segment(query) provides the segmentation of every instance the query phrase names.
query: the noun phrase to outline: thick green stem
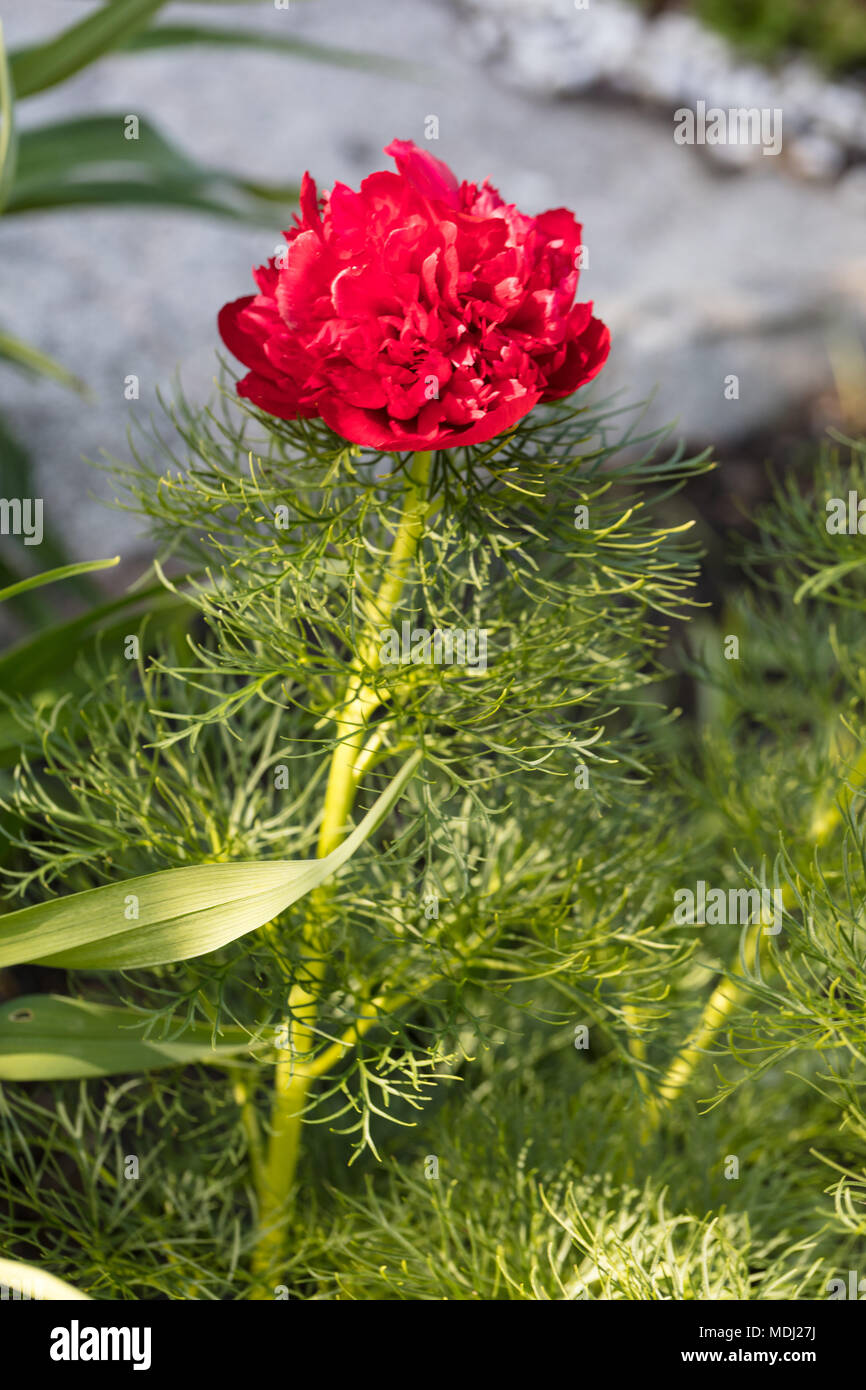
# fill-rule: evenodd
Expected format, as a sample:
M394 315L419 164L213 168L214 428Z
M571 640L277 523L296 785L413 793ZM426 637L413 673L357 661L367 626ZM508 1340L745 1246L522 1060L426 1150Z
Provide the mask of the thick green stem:
M705 1006L700 1023L669 1067L660 1084L657 1098L653 1098L649 1116L650 1128L655 1129L661 1121L662 1108L671 1105L689 1084L698 1066L732 1013L746 995L746 987L741 976L738 959L731 971L717 985ZM817 811L810 826L810 838L816 848L828 841L842 820L842 807L847 804L851 792L862 787L866 781L866 749L863 749L853 765L846 786L833 804ZM765 943L760 922L752 923L746 938L744 957L749 960ZM793 905L794 897L787 883L782 890L783 905L787 908Z
M283 1250L290 1198L299 1156L302 1118L311 1084L322 1071L313 1059L318 998L327 960L327 910L331 889L327 884L312 894L304 927L305 955L303 970L290 991L282 1040L287 1056L276 1063L270 1137L267 1156L258 1184L259 1210L259 1236L253 1257L254 1288L251 1297L260 1300L274 1297L268 1279ZM399 600L423 534L431 458L430 453L416 453L409 469L402 513L379 591L368 601L365 626L348 678L343 699L334 717L338 741L331 760L317 850L323 858L341 843L347 830L357 788L365 765L364 744L370 718L382 700L364 677L379 664L376 629L388 621Z

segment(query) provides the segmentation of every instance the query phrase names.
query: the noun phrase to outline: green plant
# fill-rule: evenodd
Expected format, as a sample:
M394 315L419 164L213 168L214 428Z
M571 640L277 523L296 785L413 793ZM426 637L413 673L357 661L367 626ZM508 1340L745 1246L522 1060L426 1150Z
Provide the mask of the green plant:
M159 568L169 598L182 589L194 626L150 643L128 622L125 637L108 632L79 662L84 703L7 701L23 753L7 798L20 826L6 883L34 905L54 890L127 894L142 873L262 866L321 848L333 768L359 767L358 800L403 766L408 781L373 835L334 877L268 924L204 952L119 971L98 954L125 936L109 920L92 932L94 956L21 988L27 965L8 964L14 997L0 1009L1 1238L8 1256L62 1277L84 1295L122 1299L823 1299L841 1271L863 1268L866 1110L863 1096L864 796L859 771L865 688L858 654L866 596L857 536L827 530L828 500L866 494L866 447L842 440L821 455L807 488L789 476L742 549L748 583L717 621L694 615L684 661L669 646L669 623L692 602L682 500L673 495L706 461L621 455L609 436L623 418L602 408L537 411L506 440L425 460L389 460L346 446L317 424L277 424L231 402L213 414L182 403L150 453L122 472L133 505L150 515L164 552ZM489 627L488 669L386 662L371 654L365 626L402 583L402 610L418 625ZM677 923L675 892L695 882L780 886L782 930ZM672 719L661 650L696 681L697 711ZM0 946L77 900L0 917ZM371 690L363 743L346 701ZM120 654L132 628L142 638L138 660Z
M650 696L670 619L687 609L694 559L678 532L653 515L706 461L663 456L632 427L620 454L623 411L564 407L537 411L508 435L484 446L395 459L348 445L316 422L278 422L229 402L216 414L178 404L170 434L120 475L135 506L149 515L164 551L157 572L199 614L184 651L159 646L131 661L108 642L80 677L92 692L78 711L68 702L8 703L24 752L7 805L22 827L6 880L30 899L57 885L80 892L0 918L0 961L73 967L96 1013L78 1015L82 1075L92 1075L113 1025L143 1048L200 1047L203 1027L221 1047L248 1040L209 1100L217 1143L247 1151L225 1198L246 1253L233 1274L237 1296L271 1297L284 1272L300 1136L325 1125L349 1137L357 1155L382 1152L387 1119L409 1127L515 1002L560 1024L581 1009L604 1030L621 1065L640 1071L629 1049L631 1015L664 1001L666 970L684 948L649 936L644 915L659 899L660 881L632 867L675 850L659 842L656 812L643 799L660 709ZM14 1077L49 1077L57 1004L15 1000L0 1033L16 1056ZM385 656L386 631L406 621L423 647L424 632L485 632L489 661L401 660ZM295 861L308 857L306 910L288 914L275 881L287 850ZM181 1108L199 1109L200 1081L181 1071L171 1082ZM355 804L386 777L388 790L347 839ZM385 814L384 838L326 878ZM186 875L214 882L215 899L183 902ZM179 1256L180 1269L160 1273L178 1291L201 1277ZM260 907L226 894L237 872ZM72 1282L98 1297L89 1271L79 1264ZM225 1288L225 1265L215 1268L208 1297ZM132 894L139 916L122 920ZM222 935L208 933L216 911Z
M770 0L687 0L686 5L676 4L695 14L704 22L756 57L769 62L791 51L802 50L831 71L860 67L866 60L866 15L859 0ZM657 0L637 0L643 6L658 10Z

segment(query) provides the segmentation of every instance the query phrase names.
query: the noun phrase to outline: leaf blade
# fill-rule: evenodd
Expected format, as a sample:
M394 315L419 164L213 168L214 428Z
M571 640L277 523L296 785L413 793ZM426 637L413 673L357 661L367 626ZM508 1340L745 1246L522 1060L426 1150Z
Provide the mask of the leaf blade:
M53 995L31 995L14 999L0 1007L0 1081L22 1082L77 1079L148 1071L168 1067L229 1060L249 1050L250 1040L240 1029L229 1030L233 1040L213 1045L210 1024L195 1024L176 1040L144 1039L134 1026L142 1018L132 1010Z
M120 562L120 556L114 556L103 560L76 562L34 575L19 581L0 590L0 602L4 602L19 594L73 577L114 567Z
M86 389L81 379L49 355L28 343L0 330L0 358L34 375L39 375L55 381L82 395L86 394Z
M134 35L121 47L124 52L136 52L207 45L236 49L251 48L329 65L402 76L410 74L409 65L399 60L368 52L360 52L271 33L259 33L235 27L172 23L157 25Z
M0 967L31 963L78 969L128 969L149 967L204 955L262 926L317 887L343 866L391 809L420 762L421 753L413 753L348 837L327 857L314 860L192 865L105 885L0 916ZM128 919L132 896L137 917Z
M21 98L42 91L65 80L123 42L149 23L152 17L164 4L166 0L109 0L109 2L46 42L27 46L10 55L9 63L16 94Z
M0 22L0 118L2 122L0 129L0 213L5 206L13 184L17 163L17 149L18 143L15 116L13 83L5 46L2 24Z
M270 203L286 204L286 209L297 202L299 191L296 185L258 185L221 169L200 164L170 142L152 122L141 116L135 138L125 138L126 116L120 113L99 113L27 129L20 136L16 178L6 206L6 215L38 212L60 207L119 205L167 206L245 220L270 221L274 213Z

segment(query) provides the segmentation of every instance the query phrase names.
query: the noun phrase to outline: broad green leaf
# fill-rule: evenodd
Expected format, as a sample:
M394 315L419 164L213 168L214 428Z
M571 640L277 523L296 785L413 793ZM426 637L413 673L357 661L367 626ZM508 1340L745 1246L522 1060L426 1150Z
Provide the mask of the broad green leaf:
M60 83L104 54L118 46L148 24L166 0L109 0L109 2L48 41L26 47L10 55L10 66L15 90L19 99Z
M410 70L407 64L372 53L354 51L307 41L284 35L251 32L241 28L190 24L159 24L135 35L123 47L125 51L144 51L169 47L186 47L204 44L232 49L253 48L296 57L302 60L406 76Z
M4 602L18 594L76 576L102 570L116 566L119 562L120 556L94 561L76 562L20 580L4 589L0 590L0 602Z
M7 361L32 374L44 376L72 389L83 395L86 389L82 380L54 359L37 348L0 330L0 359Z
M251 1039L239 1028L224 1030L224 1039L214 1046L210 1024L193 1025L174 1041L143 1039L141 1016L128 1009L52 995L33 995L13 999L0 1008L0 1081L58 1080L140 1072L163 1067L229 1060L249 1051Z
M16 178L6 209L8 214L30 212L59 207L123 204L169 206L239 219L271 220L269 202L296 203L299 189L294 185L258 185L221 170L201 165L170 143L147 118L138 118L137 138L125 138L127 116L120 113L85 116L28 130L20 135Z
M74 170L84 166L141 164L181 178L196 175L196 163L169 142L148 119L139 117L136 138L126 138L126 116L120 113L102 113L80 116L35 127L21 133L21 165L18 181L31 179L43 183L73 176Z
M210 197L187 188L177 181L158 176L140 181L133 178L106 178L76 181L14 193L7 208L8 213L32 213L63 208L109 206L169 207L242 221L257 220L262 222L267 220L263 209L235 206L228 198ZM286 196L286 203L297 199Z
M79 1291L62 1280L36 1267L22 1262L0 1259L0 1283L8 1288L18 1290L28 1297L37 1300L60 1301L91 1301L88 1295Z
M26 963L90 969L124 969L150 967L206 954L264 925L333 875L358 849L392 807L420 762L420 753L413 754L349 836L329 856L314 860L203 864L162 871L64 897L0 917L0 967Z
M17 141L12 80L7 59L2 24L0 22L0 123L0 194L0 213L4 208L14 181L17 157Z

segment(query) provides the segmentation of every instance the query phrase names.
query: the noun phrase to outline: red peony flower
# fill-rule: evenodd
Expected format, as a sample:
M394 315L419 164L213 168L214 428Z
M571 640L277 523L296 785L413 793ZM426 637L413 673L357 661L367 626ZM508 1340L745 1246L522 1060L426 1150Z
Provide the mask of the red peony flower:
M372 173L356 192L339 183L320 199L310 174L304 175L297 226L284 234L288 250L253 273L260 292L224 306L218 326L226 346L250 371L237 386L239 394L270 414L286 419L319 416L346 440L388 451L435 449L484 442L515 424L539 402L563 398L598 374L609 353L609 329L592 315L592 304L574 304L582 230L569 210L555 209L531 218L505 202L490 184L459 184L447 165L407 141L395 140L387 149L400 171Z

